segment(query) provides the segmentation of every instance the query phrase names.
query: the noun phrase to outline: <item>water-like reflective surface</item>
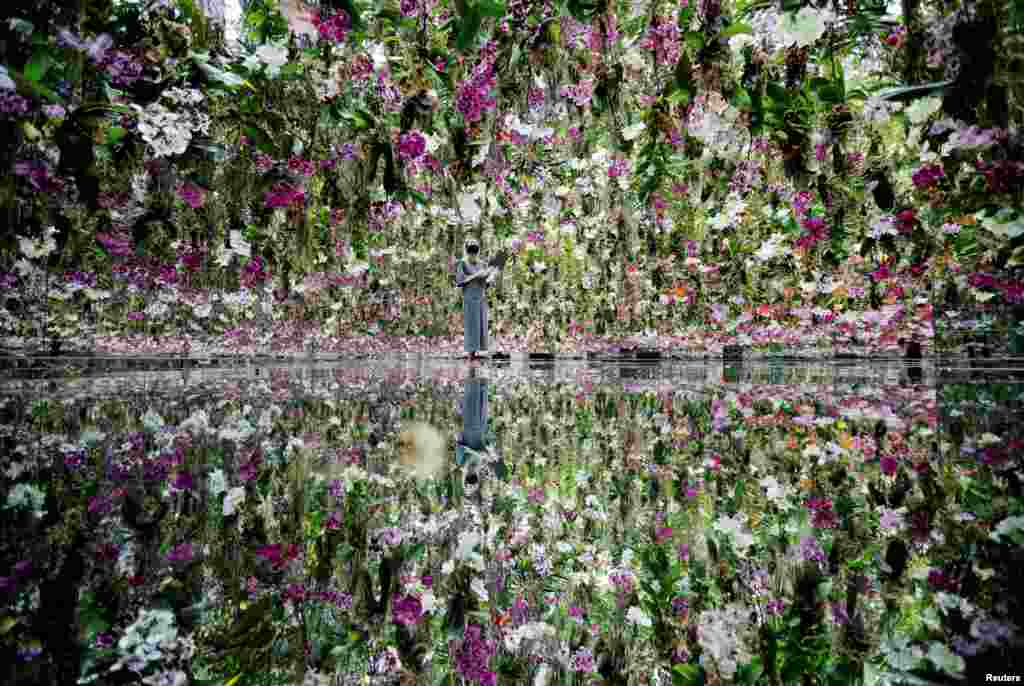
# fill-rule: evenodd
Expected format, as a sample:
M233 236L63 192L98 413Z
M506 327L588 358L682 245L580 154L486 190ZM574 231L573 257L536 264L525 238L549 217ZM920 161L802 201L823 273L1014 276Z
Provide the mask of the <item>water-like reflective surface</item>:
M1020 488L1020 365L1013 360L864 362L602 363L577 360L536 363L523 358L475 365L450 359L390 359L222 364L117 363L108 368L67 358L6 366L0 381L0 564L2 683L224 683L242 674L236 684L417 683L593 683L873 683L902 678L984 680L985 672L1020 673L1018 589L1024 525Z

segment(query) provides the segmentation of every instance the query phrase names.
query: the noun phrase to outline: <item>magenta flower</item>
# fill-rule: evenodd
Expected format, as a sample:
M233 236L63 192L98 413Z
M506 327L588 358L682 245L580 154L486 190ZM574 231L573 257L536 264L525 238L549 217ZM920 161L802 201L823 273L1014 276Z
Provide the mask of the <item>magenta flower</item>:
M403 597L394 596L392 610L393 622L409 626L416 625L419 621L423 614L421 601L416 597L411 595L407 595Z
M673 533L673 529L669 527L659 527L656 531L655 535L656 543L661 544L668 540L672 537Z
M184 491L191 490L194 485L194 480L192 476L189 472L178 472L172 484L172 489L179 491Z
M287 586L284 595L285 600L291 601L296 603L304 601L306 598L306 589L300 584L292 583Z
M289 562L299 557L299 546L295 544L291 544L286 547L281 544L272 544L257 548L256 555L271 563L275 569L281 569Z
M894 476L896 473L898 464L896 458L892 456L882 456L880 459L880 468L883 474L887 476Z
M189 181L186 181L179 184L176 190L178 195L181 200L194 209L202 207L205 203L206 195L204 189Z
M609 178L617 178L625 175L629 173L630 167L629 161L624 158L619 158L614 160L613 160L609 168L608 173Z
M421 157L426 150L426 141L423 136L419 131L414 130L401 135L399 143L399 156L402 160L407 161L415 160Z
M305 196L304 192L300 187L294 186L284 183L279 183L274 186L272 190L265 193L264 200L264 206L268 208L288 207L294 204L302 204L305 200Z
M316 163L312 161L307 160L297 157L292 157L288 163L288 169L292 174L310 177L316 173Z
M931 164L922 167L912 174L912 181L917 188L923 190L931 188L938 185L939 180L945 177L943 166L939 164Z
M325 528L333 530L340 529L341 527L341 518L338 512L332 512L328 517L325 523Z
M42 193L49 193L60 191L64 186L63 181L57 177L50 176L49 167L46 162L39 160L17 161L14 166L15 175L27 177L33 189Z
M322 40L339 44L343 43L352 28L352 23L348 14L342 10L332 13L326 12L322 14L316 13L312 16L312 22L316 28Z
M194 557L194 550L192 544L188 543L182 543L171 550L168 554L167 559L172 562L190 562Z

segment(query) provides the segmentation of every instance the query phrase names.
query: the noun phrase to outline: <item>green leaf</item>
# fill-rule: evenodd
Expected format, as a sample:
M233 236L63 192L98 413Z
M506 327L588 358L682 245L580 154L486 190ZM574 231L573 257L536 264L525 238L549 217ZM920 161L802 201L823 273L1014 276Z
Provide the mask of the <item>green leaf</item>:
M696 31L688 31L685 35L685 40L692 50L697 51L704 47L704 36L702 32Z
M479 33L482 23L482 18L476 6L468 10L466 15L461 19L459 31L456 43L457 50L461 52L466 52L474 43Z
M8 20L10 28L13 31L21 34L27 36L31 35L34 31L34 27L33 23L23 19L17 18L13 18Z
M733 105L739 109L747 109L753 107L753 102L747 90L742 88L737 88L737 89L733 97Z
M783 86L774 81L766 84L766 94L773 102L784 106L789 100L789 96Z
M679 88L670 95L668 97L668 102L673 105L682 104L684 105L688 103L690 98L690 91L685 88Z
M673 686L696 686L702 682L701 675L701 670L699 666L687 664L678 664L673 666Z
M824 103L837 104L843 102L845 98L842 87L833 83L829 83L818 90L817 95Z
M729 26L719 33L719 38L728 38L734 35L743 34L753 34L753 28L751 25L743 23L734 23Z
M913 86L902 87L889 89L876 93L877 97L883 100L890 101L907 102L921 98L945 95L956 81L950 80L945 81L935 82Z
M24 73L25 78L34 84L38 84L43 78L52 65L54 61L47 52L36 52L26 65Z
M477 11L483 16L488 16L496 19L500 19L504 17L506 12L506 8L505 3L498 0L481 0L477 5Z
M301 76L305 69L303 64L295 62L290 62L280 67L279 75L284 78L297 78Z
M108 129L106 133L106 142L112 145L116 144L124 138L128 131L125 128L117 126L113 126Z

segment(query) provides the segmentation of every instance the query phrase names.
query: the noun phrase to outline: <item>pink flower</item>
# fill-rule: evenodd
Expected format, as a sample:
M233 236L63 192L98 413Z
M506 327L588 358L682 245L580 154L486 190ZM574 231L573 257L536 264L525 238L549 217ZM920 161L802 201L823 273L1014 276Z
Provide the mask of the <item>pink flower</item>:
M179 184L177 188L178 197L184 202L194 209L198 209L204 205L206 197L204 189L193 183L187 181Z
M407 595L403 597L396 597L393 601L393 609L392 614L394 622L408 626L412 626L418 623L423 613L422 603L418 598L412 595Z
M893 476L896 474L898 465L897 460L892 456L882 456L880 459L880 468L883 474L889 476Z
M190 562L194 557L194 552L192 544L188 543L182 543L174 548L169 552L167 557L169 561L176 562Z
M399 146L399 156L402 160L409 161L418 159L422 156L426 149L426 141L423 136L419 131L414 130L401 135Z

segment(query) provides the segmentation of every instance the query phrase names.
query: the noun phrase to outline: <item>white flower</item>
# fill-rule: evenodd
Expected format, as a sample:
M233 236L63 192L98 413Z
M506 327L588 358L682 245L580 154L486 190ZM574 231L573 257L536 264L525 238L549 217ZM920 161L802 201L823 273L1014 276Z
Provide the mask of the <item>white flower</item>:
M1024 516L1019 515L1017 516L1009 517L1001 521L994 531L990 533L989 538L997 541L1004 536L1010 538L1024 530Z
M761 262L767 262L782 254L784 249L782 244L786 237L781 234L773 234L770 238L766 240L754 254L755 259Z
M209 474L208 480L209 486L208 486L210 495L216 496L226 491L227 488L225 475L223 469L216 469Z
M937 97L917 99L905 108L905 113L912 124L919 125L925 122L929 117L940 109L942 104L942 99Z
M33 240L23 237L19 237L19 246L21 253L30 259L34 259L46 257L52 253L56 248L56 243L54 239L50 237L43 240Z
M809 46L816 42L825 32L829 22L834 22L836 18L833 12L826 10L817 10L810 7L804 7L795 16L788 13L784 15L780 23L779 30L782 37L781 41L783 45L788 46L795 42L798 47Z
M761 480L760 484L766 491L767 498L777 503L783 503L786 497L786 489L777 480L774 476L770 476Z
M6 67L0 64L0 90L16 90L16 83L10 78L9 73Z
M630 49L622 58L622 64L625 66L637 71L642 71L645 67L646 61L643 53L638 49Z
M946 673L958 675L965 669L965 662L963 658L949 650L947 646L940 642L933 642L930 646L927 655L928 660L932 662L937 668Z
M39 513L45 514L42 508L45 503L46 496L39 488L32 484L18 483L9 491L5 509L20 508L36 510Z
M225 497L223 505L223 516L229 516L235 513L239 504L245 501L245 489L239 486L231 489Z
M480 220L482 211L475 198L472 194L464 193L458 197L459 208L463 221L470 223L474 223Z
M197 410L178 426L180 430L189 430L195 433L201 433L206 431L209 427L209 418L205 410Z
M471 589L481 602L487 602L489 597L484 580L479 577L476 577L471 581L470 586Z
M146 430L150 432L155 432L164 426L165 422L162 417L149 408L142 418L143 425Z
M626 614L626 620L635 625L647 627L652 627L652 619L639 607L633 606L629 608Z
M288 51L286 47L277 45L265 44L256 49L254 55L264 64L268 67L268 73L271 77L275 77L280 73L280 68L288 62Z
M629 141L633 140L639 136L646 127L645 123L639 122L627 127L622 130L622 136L624 140Z

